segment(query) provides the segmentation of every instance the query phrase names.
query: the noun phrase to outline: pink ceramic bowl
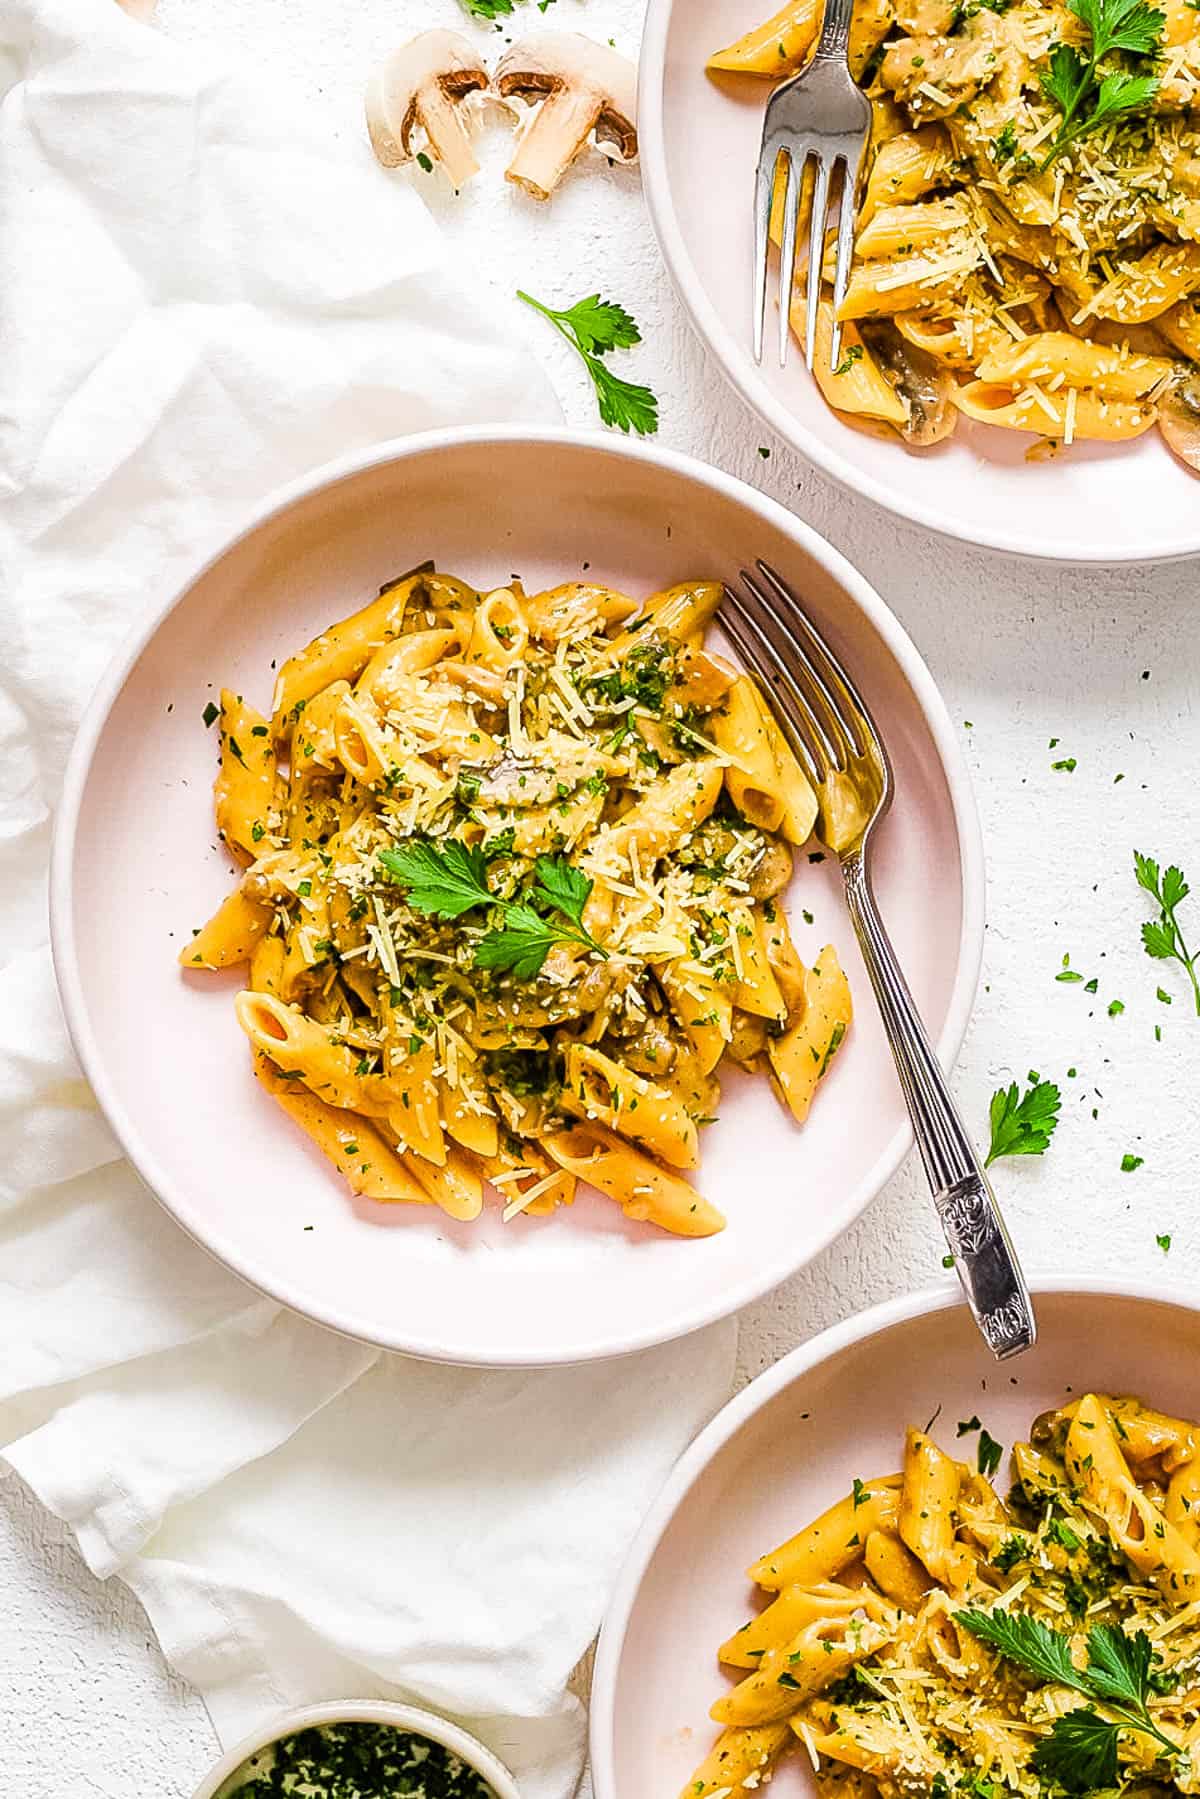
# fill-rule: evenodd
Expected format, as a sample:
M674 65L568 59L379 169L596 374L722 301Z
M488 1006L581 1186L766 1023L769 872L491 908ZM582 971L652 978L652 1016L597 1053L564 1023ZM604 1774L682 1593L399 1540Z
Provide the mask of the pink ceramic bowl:
M56 966L70 1029L83 1066L123 1146L152 1190L195 1238L260 1289L336 1330L424 1357L485 1365L542 1365L610 1356L669 1339L736 1310L806 1264L858 1215L902 1160L911 1131L833 867L800 860L792 911L802 955L832 937L847 962L859 1015L803 1132L787 1121L763 1080L728 1079L719 1122L704 1133L701 1185L730 1219L722 1235L694 1243L626 1222L611 1204L589 1194L553 1217L502 1224L497 1207L468 1227L429 1209L352 1202L340 1181L255 1082L231 1003L240 979L181 973L175 955L233 882L210 816L216 742L200 716L222 682L268 705L273 665L396 573L429 557L483 585L520 573L533 587L586 572L639 594L695 573L726 577L763 555L793 580L866 689L896 762L898 798L878 843L881 905L944 1061L956 1055L974 995L982 943L983 877L977 817L956 738L928 671L884 602L834 549L776 504L726 476L673 454L591 434L489 430L414 437L326 468L274 499L176 596L164 600L118 657L86 716L67 771L54 851L51 904Z
M955 1288L943 1288L879 1306L830 1329L784 1358L725 1407L682 1458L645 1522L623 1569L599 1640L590 1721L595 1799L677 1795L718 1734L707 1708L730 1683L716 1663L716 1648L756 1610L745 1568L850 1490L854 1477L866 1479L899 1468L906 1425L934 1420L933 1435L948 1447L956 1441L956 1423L977 1417L1006 1452L1040 1412L1061 1402L1068 1389L1138 1394L1169 1412L1195 1415L1200 1313L1190 1298L1127 1283L1033 1281L1039 1326L1037 1347L999 1370ZM770 1799L797 1799L817 1792L803 1755L783 1764L769 1785Z
M869 436L845 423L825 405L794 341L786 370L779 367L772 316L763 363L755 364L751 347L754 178L770 81L706 73L706 58L776 11L777 0L648 0L639 73L639 133L644 190L659 244L684 308L712 355L745 400L780 437L836 480L906 519L975 545L1067 562L1147 561L1200 552L1200 487L1154 430L1131 443L1077 445L1051 461L1027 461L1033 435L961 422L953 438L927 451L909 452L895 439Z

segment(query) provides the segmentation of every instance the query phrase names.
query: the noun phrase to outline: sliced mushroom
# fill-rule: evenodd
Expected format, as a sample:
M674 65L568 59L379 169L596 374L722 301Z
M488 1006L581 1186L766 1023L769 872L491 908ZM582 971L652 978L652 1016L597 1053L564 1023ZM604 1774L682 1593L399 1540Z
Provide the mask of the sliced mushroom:
M612 146L623 161L637 156L636 103L636 69L624 56L578 33L544 32L523 39L505 54L496 70L495 86L502 98L523 100L541 108L524 132L505 176L540 200L548 199L569 166L579 155L594 133L597 142Z
M890 322L863 320L859 324L860 333L886 377L905 403L908 420L898 431L906 443L922 447L937 443L951 434L957 422L957 411L953 403L955 384L952 374L944 363L904 338Z
M1200 370L1191 367L1174 382L1160 401L1158 409L1158 425L1161 434L1171 450L1193 473L1200 474Z
M431 30L418 36L388 57L373 79L366 95L366 117L373 150L383 166L394 167L412 160L419 153L418 133L432 156L439 159L456 190L478 171L462 108L468 97L487 88L488 75L472 45L462 35L446 30Z

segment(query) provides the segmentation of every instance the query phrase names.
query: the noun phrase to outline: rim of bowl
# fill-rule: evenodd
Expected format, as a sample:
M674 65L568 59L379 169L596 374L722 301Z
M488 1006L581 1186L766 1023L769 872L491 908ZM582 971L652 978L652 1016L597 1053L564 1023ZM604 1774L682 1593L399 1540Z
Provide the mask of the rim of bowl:
M398 1702L359 1700L317 1704L280 1713L268 1725L244 1738L224 1754L200 1782L191 1799L211 1799L251 1755L300 1730L341 1722L379 1723L420 1735L449 1749L490 1784L498 1799L522 1799L515 1779L493 1752L460 1726L434 1712Z
M679 300L699 337L708 346L724 375L748 406L784 441L851 492L862 495L895 516L927 528L941 537L1025 559L1074 564L1172 561L1200 552L1200 533L1180 537L1150 551L1093 537L1037 545L1022 538L1016 530L977 530L953 523L936 506L899 494L814 434L760 379L744 345L725 325L707 294L680 230L667 170L663 113L663 96L668 28L679 0L648 0L638 76L638 128L644 190L653 230Z
M590 1700L589 1759L596 1799L620 1799L614 1777L615 1695L629 1621L650 1562L693 1485L745 1423L791 1385L842 1352L909 1321L953 1309L968 1309L958 1283L942 1283L878 1304L829 1327L789 1353L750 1383L720 1410L679 1459L643 1521L617 1577L598 1641ZM1199 1313L1200 1305L1178 1285L1138 1280L1118 1281L1106 1276L1046 1275L1028 1281L1033 1298L1128 1299Z
M156 1198L192 1238L258 1291L341 1335L427 1360L465 1366L514 1368L574 1365L624 1356L692 1333L747 1306L798 1271L772 1266L674 1319L669 1329L646 1328L633 1337L608 1339L558 1355L477 1350L468 1353L438 1340L385 1340L353 1317L350 1298L338 1304L301 1302L265 1270L249 1273L237 1248L190 1221L193 1209L186 1192L144 1147L136 1122L114 1094L85 1003L72 912L72 871L83 796L96 746L123 685L159 628L205 574L268 521L312 494L371 468L472 445L541 445L655 464L698 488L716 491L790 536L830 574L897 660L931 736L946 781L960 857L962 915L953 986L937 1050L944 1067L954 1066L970 1019L982 964L985 906L985 874L981 826L967 765L944 700L915 645L885 601L838 549L778 502L736 478L682 453L563 427L453 427L392 440L335 459L269 494L214 552L198 563L172 595L138 621L112 658L83 715L68 759L55 822L50 862L49 917L54 966L66 1024L80 1064L123 1151ZM823 1220L805 1267L858 1219L900 1166L914 1141L906 1118L866 1174Z

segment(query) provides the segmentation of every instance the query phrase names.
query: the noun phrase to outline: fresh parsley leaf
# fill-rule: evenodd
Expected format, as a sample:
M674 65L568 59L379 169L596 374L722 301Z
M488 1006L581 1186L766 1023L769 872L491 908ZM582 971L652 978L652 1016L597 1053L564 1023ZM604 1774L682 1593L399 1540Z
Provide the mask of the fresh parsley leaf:
M1135 851L1134 856L1136 878L1139 885L1152 896L1159 908L1159 919L1142 924L1142 940L1146 954L1156 960L1178 960L1189 976L1195 1000L1197 1015L1200 1016L1200 979L1197 972L1200 952L1189 952L1178 923L1177 908L1188 897L1190 890L1181 870L1172 864L1163 872L1155 859ZM1158 996L1164 997L1161 987Z
M537 976L552 945L564 941L579 943L603 956L605 952L582 927L582 913L593 883L562 857L539 857L535 865L535 884L525 900L506 900L490 891L487 880L488 857L484 849L469 847L453 837L436 843L420 838L379 853L378 861L389 877L408 890L408 902L418 913L452 920L475 908L486 906L501 913L502 927L489 931L476 946L475 965L528 980ZM561 914L564 923L549 919L536 909L539 905Z
M600 416L603 423L627 433L631 429L639 435L654 435L658 428L658 401L652 390L644 385L631 383L613 375L597 357L583 356L597 393Z
M1098 61L1115 49L1136 55L1154 55L1160 49L1166 14L1142 0L1067 0L1069 8L1091 33L1093 58Z
M505 907L504 926L487 934L477 946L474 963L479 968L511 973L518 979L531 980L539 973L550 950L563 934L529 906L518 903Z
M956 1620L981 1641L1045 1682L1065 1685L1076 1691L1087 1693L1083 1675L1074 1665L1067 1637L1051 1630L1037 1619L1027 1614L1008 1613L1002 1610L987 1612L976 1609L965 1609L955 1613Z
M1177 1755L1180 1747L1158 1729L1147 1709L1148 1694L1154 1689L1152 1647L1142 1631L1128 1637L1118 1626L1094 1626L1087 1635L1088 1664L1085 1670L1075 1666L1069 1636L1053 1631L1030 1615L967 1609L955 1616L979 1640L1045 1683L1064 1685L1113 1711L1120 1722L1112 1723L1087 1706L1057 1719L1049 1737L1039 1744L1033 1760L1037 1771L1057 1779L1071 1792L1087 1792L1116 1782L1116 1741L1120 1728L1133 1729L1151 1737L1170 1755Z
M415 839L395 849L380 851L378 859L385 872L395 881L408 889L408 903L421 914L453 920L474 907L495 903L487 885L485 860L480 851L449 837L438 844L422 839Z
M1136 75L1123 71L1113 71L1104 76L1097 91L1087 125L1088 131L1094 131L1111 120L1124 114L1144 112L1149 106L1159 85L1157 77L1150 75Z
M1117 1785L1119 1727L1103 1718L1090 1707L1076 1709L1056 1719L1049 1736L1039 1742L1030 1760L1037 1774L1057 1782L1067 1793L1077 1794L1112 1788Z
M515 9L515 0L460 0L468 17L485 22L493 22L513 14ZM556 0L537 0L538 11L544 14L550 5L554 4Z
M1086 52L1061 42L1052 48L1047 67L1038 73L1041 89L1062 114L1060 126L1040 167L1044 170L1077 138L1098 130L1124 116L1145 111L1157 91L1158 81L1155 73L1137 73L1125 69L1101 70L1103 60L1116 51L1130 57L1155 57L1161 46L1166 14L1143 0L1066 0L1069 7L1091 36Z
M1090 1686L1096 1698L1135 1708L1145 1706L1150 1689L1149 1681L1153 1660L1153 1651L1149 1638L1142 1630L1128 1636L1120 1627L1102 1624L1093 1627L1088 1634L1088 1673Z
M590 295L569 308L555 309L519 289L516 297L547 318L579 354L591 378L597 397L602 422L626 432L632 429L640 435L653 435L658 429L658 399L649 387L625 381L614 374L602 359L613 348L627 348L641 341L640 331L631 315L615 301L602 300L599 294Z
M1061 1104L1061 1094L1057 1085L1048 1081L1038 1081L1022 1096L1016 1082L995 1092L990 1105L991 1142L985 1166L1004 1156L1039 1155L1044 1153L1056 1128Z
M618 302L602 299L598 292L578 302L561 316L569 322L581 351L603 354L614 348L629 348L641 342L641 333L633 317Z
M582 913L592 890L593 882L562 856L539 856L535 864L535 885L532 896L540 902L561 912L582 929Z
M1055 45L1051 51L1048 66L1040 71L1038 77L1043 93L1058 106L1064 117L1073 114L1089 81L1088 66L1078 49L1061 43Z

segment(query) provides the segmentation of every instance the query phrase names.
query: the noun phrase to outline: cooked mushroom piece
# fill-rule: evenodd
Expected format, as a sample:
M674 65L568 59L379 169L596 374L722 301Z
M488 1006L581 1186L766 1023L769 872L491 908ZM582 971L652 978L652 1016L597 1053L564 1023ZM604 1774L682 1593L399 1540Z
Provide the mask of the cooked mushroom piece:
M495 86L502 98L523 100L541 108L525 130L505 176L539 199L548 199L569 166L583 150L594 132L597 143L612 145L624 161L637 156L636 105L636 72L632 64L616 52L578 33L544 32L523 39L505 54L496 70Z
M957 411L953 403L954 383L952 372L941 361L904 338L889 321L864 320L859 321L860 334L887 378L906 404L909 422L898 430L906 443L922 447L937 443L952 434L957 422Z
M1194 473L1200 474L1200 370L1189 368L1174 382L1160 400L1158 410L1158 427L1169 448Z
M464 119L463 104L470 95L487 89L488 75L473 47L462 35L446 30L432 30L421 34L390 55L374 76L366 95L366 115L372 146L381 164L393 168L416 157L423 141L430 155L439 159L456 190L479 171Z

